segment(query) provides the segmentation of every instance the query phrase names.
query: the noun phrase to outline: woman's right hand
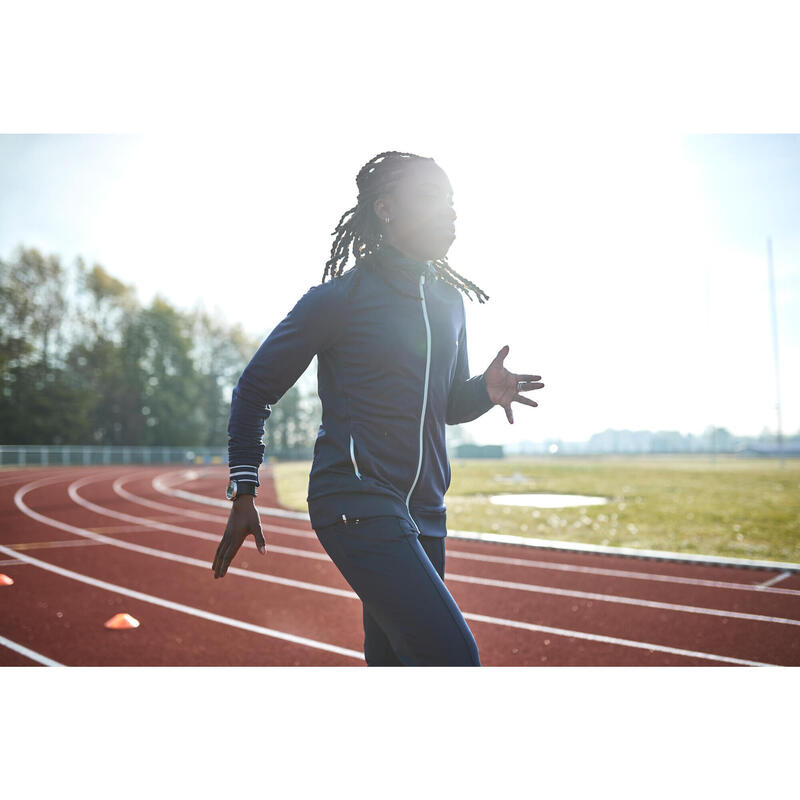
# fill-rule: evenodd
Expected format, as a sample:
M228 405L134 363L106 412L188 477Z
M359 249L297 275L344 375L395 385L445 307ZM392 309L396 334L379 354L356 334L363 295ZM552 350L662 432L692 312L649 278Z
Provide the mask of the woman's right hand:
M261 529L259 516L254 503L254 497L250 495L243 495L233 501L226 528L217 550L212 567L215 579L224 577L230 564L247 536L253 534L258 550L263 556L266 552L266 543Z

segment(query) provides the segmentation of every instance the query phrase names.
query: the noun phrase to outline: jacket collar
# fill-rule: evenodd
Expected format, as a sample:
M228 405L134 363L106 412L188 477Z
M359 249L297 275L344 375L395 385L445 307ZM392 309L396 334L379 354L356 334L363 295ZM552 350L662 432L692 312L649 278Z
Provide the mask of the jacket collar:
M437 276L431 261L418 261L410 258L389 245L384 244L373 255L375 262L376 271L386 282L390 287L403 294L419 297L418 289L420 276L424 274L429 282Z
M415 273L417 277L423 272L428 269L430 262L426 261L418 261L407 256L388 244L384 244L375 252L375 257L380 266L384 268L398 269Z

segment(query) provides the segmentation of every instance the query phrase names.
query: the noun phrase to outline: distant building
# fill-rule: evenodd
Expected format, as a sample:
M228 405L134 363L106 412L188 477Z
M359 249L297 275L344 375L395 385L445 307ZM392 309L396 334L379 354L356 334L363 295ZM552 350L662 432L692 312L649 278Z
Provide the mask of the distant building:
M480 445L465 443L456 446L455 451L456 457L461 458L504 458L504 449L502 445Z
M800 457L800 433L785 437L780 448L775 436L767 431L756 437L742 437L731 434L727 429L710 426L702 434L684 434L677 431L662 430L656 432L645 430L638 431L610 429L592 435L588 441L578 442L566 442L559 439L547 439L540 442L524 441L506 445L505 452L510 455L556 455L651 454L705 453L730 454L749 456L778 457L782 454L787 457Z

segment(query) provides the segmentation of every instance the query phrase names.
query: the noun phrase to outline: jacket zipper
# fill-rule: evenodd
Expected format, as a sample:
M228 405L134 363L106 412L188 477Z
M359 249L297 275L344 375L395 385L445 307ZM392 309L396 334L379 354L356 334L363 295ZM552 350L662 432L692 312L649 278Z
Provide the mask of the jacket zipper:
M361 476L358 468L355 456L354 447L354 440L352 434L350 436L350 454L355 474L358 479L361 480Z
M410 514L410 499L418 481L421 469L423 456L423 434L425 414L426 413L429 379L431 356L431 333L426 304L424 290L425 277L423 273L420 277L419 287L423 314L426 330L426 340L427 344L425 378L424 384L423 403L420 421L419 438L419 454L417 470L413 482L406 499L406 504L409 516L420 534L419 526Z

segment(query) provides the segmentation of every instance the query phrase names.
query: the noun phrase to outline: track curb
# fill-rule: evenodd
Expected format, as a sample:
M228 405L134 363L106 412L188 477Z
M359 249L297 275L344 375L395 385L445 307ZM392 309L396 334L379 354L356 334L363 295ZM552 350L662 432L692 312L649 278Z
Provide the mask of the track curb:
M669 551L652 550L598 545L472 531L448 530L447 536L455 539L507 544L540 549L546 549L651 560L680 562L744 568L800 572L800 563L784 562L695 554L688 554ZM169 494L191 501L226 508L230 505L229 501L212 498L183 490L169 489ZM308 513L271 507L257 506L259 512L270 515L301 520L309 520Z
M778 570L794 572L800 572L800 563L783 562L694 554L677 553L677 552L606 546L553 540L469 531L449 530L447 536L459 539L516 545L535 548L618 556L651 560L686 562L719 566L730 566L744 568Z

